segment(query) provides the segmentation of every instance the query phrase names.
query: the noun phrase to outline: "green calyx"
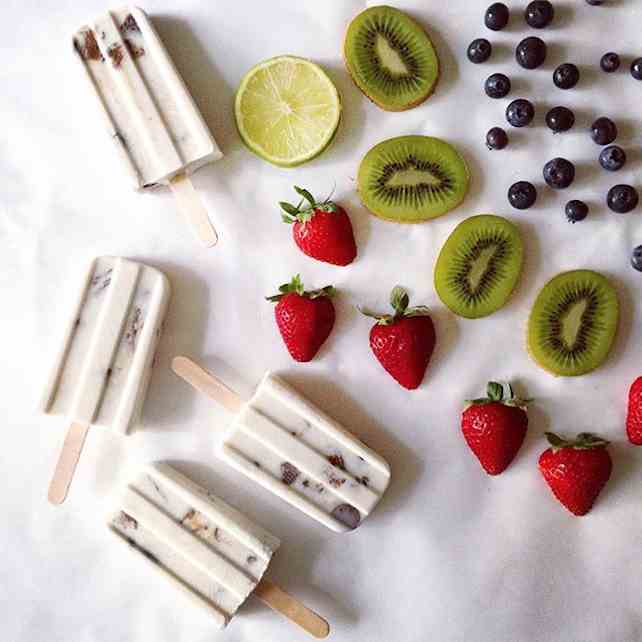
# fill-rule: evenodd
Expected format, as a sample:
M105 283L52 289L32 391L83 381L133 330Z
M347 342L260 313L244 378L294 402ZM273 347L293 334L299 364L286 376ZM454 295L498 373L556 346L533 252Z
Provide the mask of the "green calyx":
M284 223L291 224L298 222L305 223L310 221L316 211L336 212L338 208L334 202L330 200L331 195L318 204L309 191L298 186L294 186L295 190L302 198L296 206L286 202L278 202L281 208L285 213L281 215Z
M385 314L381 315L359 308L364 315L375 319L379 325L390 325L404 318L422 316L429 316L429 309L425 306L421 306L409 307L409 297L405 289L400 286L395 286L391 292L390 303L394 310L394 314Z
M487 384L487 396L485 397L468 401L468 405L485 405L491 403L500 403L504 405L515 407L525 410L532 399L522 399L515 396L514 391L510 383L503 384L492 381Z
M305 291L304 285L298 273L289 283L284 284L279 287L279 294L274 295L266 298L267 301L274 302L280 301L283 296L293 293L306 298L315 299L322 297L333 297L336 293L334 286L329 285L317 290L309 291Z
M605 447L611 442L592 433L586 432L579 433L575 439L564 439L555 434L547 431L545 435L554 453L565 448L572 448L578 450L587 450L601 447Z

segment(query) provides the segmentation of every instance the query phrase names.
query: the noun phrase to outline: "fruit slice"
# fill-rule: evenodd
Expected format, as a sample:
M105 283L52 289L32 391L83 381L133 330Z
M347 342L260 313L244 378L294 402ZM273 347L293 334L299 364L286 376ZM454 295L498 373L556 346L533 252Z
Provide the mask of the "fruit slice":
M403 12L388 6L376 6L363 11L349 24L344 43L344 56L347 68L355 84L368 98L384 110L393 111L407 110L425 101L433 91L439 77L439 60L430 38L418 23Z
M244 76L237 91L235 101L235 117L240 136L249 149L262 158L276 165L288 167L299 165L319 155L331 142L340 121L341 109L340 97L336 88L325 72L317 65L308 60L292 56L280 56L263 62L254 67Z
M609 281L601 274L588 270L577 270L560 274L551 280L538 295L530 315L528 329L528 350L539 365L553 374L563 376L578 376L594 370L604 362L611 348L616 332L619 315L619 305L616 291Z
M478 215L465 220L457 226L445 243L437 260L434 276L436 290L443 303L457 315L469 318L486 317L506 304L520 276L523 260L523 245L517 228L506 219L492 215Z
M403 136L386 140L376 145L367 152L360 165L358 175L358 186L360 197L365 207L378 217L399 222L414 223L441 216L461 203L468 189L469 173L464 160L451 145L439 139L425 136Z

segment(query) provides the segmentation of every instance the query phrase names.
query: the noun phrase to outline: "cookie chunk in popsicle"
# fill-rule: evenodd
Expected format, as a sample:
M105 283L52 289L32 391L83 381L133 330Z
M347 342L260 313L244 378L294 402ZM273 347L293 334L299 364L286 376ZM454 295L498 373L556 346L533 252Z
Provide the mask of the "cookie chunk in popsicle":
M195 483L167 464L157 463L146 466L124 491L118 508L109 519L109 527L149 564L158 570L198 604L207 608L219 628L225 627L250 595L254 595L315 637L324 639L330 631L326 621L263 576L280 544L279 540L241 513Z
M138 421L151 371L151 367L170 293L169 282L161 272L144 264L116 257L101 257L93 261L85 277L54 366L47 383L41 409L48 414L66 416L71 423L49 490L49 500L56 505L64 501L90 425L101 426L125 434Z
M208 247L217 243L217 236L204 207L188 176L201 166L221 158L222 154L187 88L147 15L138 7L126 7L107 12L79 29L73 36L74 46L84 69L109 135L117 146L122 163L131 175L137 189L148 189L163 184L171 188L179 205L199 239Z
M231 466L276 495L336 532L346 532L357 528L376 506L389 484L390 468L384 459L275 375L267 373L251 399L246 403L216 378L185 357L175 357L171 365L175 373L237 415L230 431L223 441L219 454Z

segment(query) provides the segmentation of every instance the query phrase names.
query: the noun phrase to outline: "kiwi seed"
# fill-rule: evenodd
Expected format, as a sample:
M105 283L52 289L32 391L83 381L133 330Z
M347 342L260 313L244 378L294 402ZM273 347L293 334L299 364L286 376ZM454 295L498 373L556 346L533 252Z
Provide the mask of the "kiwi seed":
M601 274L588 270L577 270L560 274L547 283L538 295L530 315L528 327L528 348L531 355L540 366L557 376L578 376L593 370L602 364L608 355L616 333L619 315L619 306L617 294L611 283Z
M393 111L407 110L425 101L433 91L439 76L439 61L431 40L422 27L405 13L389 6L376 6L365 10L353 19L348 28L344 44L344 58L351 77L360 90L372 101L384 110Z
M461 203L468 189L469 173L464 160L451 145L439 139L425 136L403 136L382 141L367 152L360 165L358 175L358 188L362 202L372 213L381 218L398 222L415 223L443 215Z
M434 275L436 291L444 304L457 315L468 318L479 318L489 315L505 305L515 287L520 275L523 261L523 246L519 232L515 225L504 218L492 215L479 215L470 218L459 224L448 238L438 257Z

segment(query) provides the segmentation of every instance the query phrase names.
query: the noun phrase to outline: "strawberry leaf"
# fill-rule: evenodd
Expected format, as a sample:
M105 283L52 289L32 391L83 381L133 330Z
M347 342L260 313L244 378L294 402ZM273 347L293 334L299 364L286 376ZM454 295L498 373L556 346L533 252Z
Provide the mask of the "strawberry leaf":
M272 302L279 302L285 295L294 293L294 294L311 299L315 299L321 297L333 297L336 293L336 289L330 285L320 289L311 291L305 291L304 285L298 273L292 279L290 282L282 285L278 288L279 294L267 297L266 300Z
M309 204L312 209L316 206L316 202L314 198L311 193L307 190L298 186L294 186L295 191L306 200Z
M291 204L287 202L279 202L279 205L286 213L295 218L297 217L299 213L299 209Z
M489 382L487 386L487 395L490 401L497 402L502 402L504 395L504 390L502 384L495 382Z
M409 305L409 297L405 289L400 286L395 286L392 291L390 297L390 304L395 311L396 316L402 317Z
M565 439L551 432L546 432L545 435L553 451L557 452L562 449L567 448L571 448L579 450L586 450L601 447L606 447L610 442L592 433L584 432L577 435L575 439Z

